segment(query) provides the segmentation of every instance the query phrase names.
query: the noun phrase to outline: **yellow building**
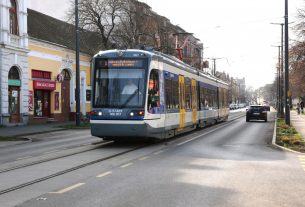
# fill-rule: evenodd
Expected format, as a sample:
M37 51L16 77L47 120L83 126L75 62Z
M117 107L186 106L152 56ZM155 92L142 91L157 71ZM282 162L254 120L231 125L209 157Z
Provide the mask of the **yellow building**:
M28 23L29 45L28 63L29 89L29 123L40 123L52 120L64 121L73 120L75 115L75 90L76 86L75 79L76 71L74 45L75 47L74 26L46 15L40 13L33 10L28 9ZM82 42L86 42L87 47L90 43L89 39L81 42L80 65L80 96L81 112L84 116L90 109L91 86L90 67L91 55L87 54L93 52L82 47ZM89 36L85 34L81 40L84 40Z

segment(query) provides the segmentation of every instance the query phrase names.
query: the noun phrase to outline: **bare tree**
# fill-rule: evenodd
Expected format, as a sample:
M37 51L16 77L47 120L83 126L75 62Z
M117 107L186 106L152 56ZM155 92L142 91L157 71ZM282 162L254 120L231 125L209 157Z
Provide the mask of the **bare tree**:
M83 29L98 33L101 38L101 49L109 49L114 47L115 43L112 38L112 35L118 25L120 21L120 17L123 11L127 4L127 0L81 0L79 3L79 27ZM69 19L73 20L75 4L73 0L71 0L71 8L68 14Z
M127 0L128 3L123 10L120 17L120 22L117 28L114 33L114 37L117 43L122 47L130 48L134 48L141 45L151 46L155 48L158 47L158 28L157 15L153 13L148 5L138 1L134 0Z
M304 97L305 95L305 81L304 83L305 77L305 42L300 42L293 46L290 50L290 83L292 91L292 96L295 97Z

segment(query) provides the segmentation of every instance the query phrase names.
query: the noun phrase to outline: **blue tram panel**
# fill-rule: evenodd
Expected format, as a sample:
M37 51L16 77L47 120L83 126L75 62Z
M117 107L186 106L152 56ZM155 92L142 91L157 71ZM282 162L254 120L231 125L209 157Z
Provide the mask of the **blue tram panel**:
M195 69L187 65L174 57L155 52L151 52L140 50L111 50L102 52L94 56L92 63L92 96L91 105L92 109L91 114L91 132L93 136L111 139L118 139L122 137L143 137L163 139L174 135L185 130L189 130L225 119L228 115L224 98L225 94L218 93L218 88L222 87L224 91L227 90L227 85L221 81L203 74ZM200 115L200 111L210 110L209 104L213 104L213 109L218 109L211 112L206 112ZM222 100L222 104L218 103Z

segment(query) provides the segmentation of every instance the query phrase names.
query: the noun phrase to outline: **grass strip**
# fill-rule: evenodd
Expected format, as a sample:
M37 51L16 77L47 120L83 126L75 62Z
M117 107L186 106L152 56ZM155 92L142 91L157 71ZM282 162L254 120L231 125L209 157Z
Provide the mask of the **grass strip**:
M305 142L301 134L298 133L294 127L290 126L285 124L285 120L283 119L278 119L277 122L277 126L276 143L281 146L288 148L295 151L302 152L304 153L305 151Z

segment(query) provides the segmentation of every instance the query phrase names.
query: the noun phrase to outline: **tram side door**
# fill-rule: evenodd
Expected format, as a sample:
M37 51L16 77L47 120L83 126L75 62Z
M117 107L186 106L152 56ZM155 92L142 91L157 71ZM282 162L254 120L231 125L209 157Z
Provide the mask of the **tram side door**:
M191 87L192 89L192 120L193 124L196 124L197 122L197 102L198 104L197 99L197 83L195 79L192 79Z
M179 102L180 118L180 129L184 128L185 126L185 112L186 114L185 109L185 87L184 76L180 75L179 76Z

